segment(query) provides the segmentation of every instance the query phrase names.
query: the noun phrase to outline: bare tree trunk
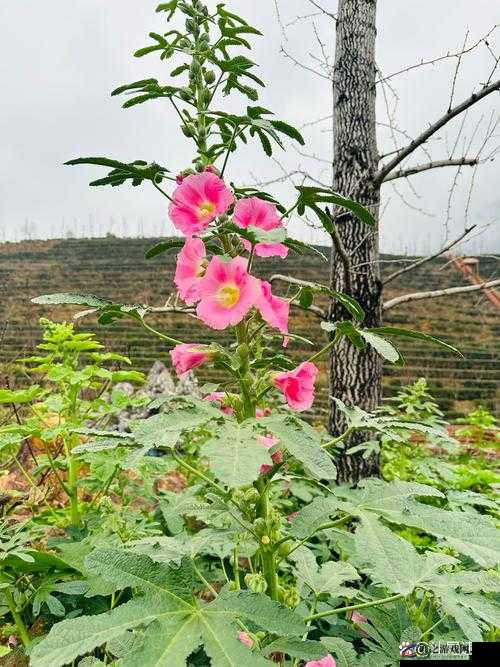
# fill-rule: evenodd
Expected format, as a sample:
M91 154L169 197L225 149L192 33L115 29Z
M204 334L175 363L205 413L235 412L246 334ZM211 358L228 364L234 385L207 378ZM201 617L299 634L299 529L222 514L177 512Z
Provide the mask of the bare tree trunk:
M375 181L378 165L378 155L376 137L375 82L376 0L339 0L333 85L333 132L334 138L333 189L359 202L369 208L377 221L380 197L380 184ZM366 313L365 326L380 326L382 317L379 263L378 233L346 213L337 218L339 237L353 268L348 279L339 249L333 246L331 260L331 289L349 292L360 302ZM381 379L382 365L379 355L369 346L366 351L360 351L344 340L333 351L330 362L330 394L349 405L358 405L369 412L378 406L381 398ZM366 460L359 455L342 454L338 463L339 482L355 482L367 476L380 474L378 457L373 456ZM338 435L345 430L345 419L332 402L329 425L332 435ZM330 307L330 320L346 319L347 313L336 301ZM350 445L366 440L362 433Z

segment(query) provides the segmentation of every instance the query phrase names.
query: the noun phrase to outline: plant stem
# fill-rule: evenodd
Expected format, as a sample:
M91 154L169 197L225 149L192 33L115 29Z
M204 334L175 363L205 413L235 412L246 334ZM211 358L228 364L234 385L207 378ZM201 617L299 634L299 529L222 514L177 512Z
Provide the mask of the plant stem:
M398 594L389 597L371 601L369 602L352 605L335 609L329 610L308 616L304 620L305 622L317 620L333 615L355 610L362 609L389 603L406 597L404 594Z
M306 360L309 362L313 362L331 350L336 344L340 340L341 335L337 332L332 340L324 347L308 359Z
M215 489L216 489L219 494L225 497L227 496L227 494L223 487L220 486L201 471L193 467L178 456L172 450L172 455L174 459L179 465L192 474L203 480Z
M218 595L217 591L215 589L207 580L200 571L196 564L194 559L192 559L192 562L193 568L195 572L199 578L215 597L219 596Z
M28 647L31 643L31 640L28 631L24 622L21 616L17 610L11 591L6 587L3 591L4 596L11 615L13 619L22 642L24 647Z
M235 590L240 590L241 586L240 584L239 563L238 548L236 544L233 550L233 576L234 580Z
M346 431L339 436L322 445L323 448L326 449L336 445L337 444L348 438L354 430L351 426Z
M70 501L70 511L71 525L78 527L80 524L80 516L78 496L78 474L79 466L78 461L75 456L72 455L72 442L64 442L67 460L68 480L67 490Z
M260 549L263 573L268 587L268 594L273 600L277 600L278 595L278 583L277 578L276 563L273 550L271 545L265 545L261 543ZM258 504L258 516L268 522L269 514L269 508L268 487L263 480L257 480L257 487L260 494L260 498Z
M148 331L153 334L162 339L168 342L169 344L174 346L182 343L182 341L177 340L166 335L158 331L150 326L141 318L134 318Z

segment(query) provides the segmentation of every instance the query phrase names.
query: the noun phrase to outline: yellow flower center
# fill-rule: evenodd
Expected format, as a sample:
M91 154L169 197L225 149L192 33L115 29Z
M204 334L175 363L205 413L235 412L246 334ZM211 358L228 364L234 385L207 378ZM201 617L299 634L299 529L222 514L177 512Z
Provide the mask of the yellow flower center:
M201 218L205 218L213 214L215 210L215 206L213 203L209 202L202 202L198 207L198 216Z
M217 293L217 300L223 308L231 308L238 302L240 295L240 289L235 285L229 284L220 288Z

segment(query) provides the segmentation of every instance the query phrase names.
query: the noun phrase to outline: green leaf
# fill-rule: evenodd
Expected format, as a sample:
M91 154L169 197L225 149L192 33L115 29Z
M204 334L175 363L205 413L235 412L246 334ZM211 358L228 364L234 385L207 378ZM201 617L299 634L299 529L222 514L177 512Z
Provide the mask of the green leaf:
M385 359L395 364L402 361L401 353L388 341L382 337L368 330L358 329L358 333Z
M304 211L305 207L311 208L316 214L323 213L317 204L326 203L331 203L351 211L360 221L368 225L376 225L375 220L369 211L359 203L352 200L330 190L322 188L307 186L295 186L299 193L299 214Z
M73 293L55 293L53 294L44 295L31 299L32 303L47 305L83 305L95 308L102 308L112 305L112 302L93 295L84 295Z
M366 514L362 519L361 525L356 530L354 541L355 550L354 562L361 570L369 575L374 584L383 586L394 593L407 595L411 594L416 587L427 589L436 571L445 565L455 564L457 560L445 554L428 552L424 556L420 556L410 542L396 535L388 528L382 525L373 514Z
M291 657L298 658L309 661L319 660L325 656L325 648L323 644L317 641L311 640L305 640L294 638L282 638L274 641L264 647L263 652L267 658L274 653L278 653L285 654Z
M317 479L325 479L332 480L336 478L336 469L328 453L322 448L320 439L318 434L310 425L293 415L285 416L271 416L258 420L258 424L279 439L281 447L285 448L292 456L301 461L308 472Z
M145 634L143 643L137 650L124 656L121 662L122 667L185 667L189 655L195 651L202 642L198 619L194 616L188 616L185 618L162 621L154 621L148 628Z
M204 641L204 648L214 667L261 667L270 667L270 663L266 660L251 652L238 640L235 628L220 615L214 615L204 614L200 619L200 626Z
M464 356L462 354L458 349L447 343L437 338L424 333L411 330L392 327L376 327L368 330L372 333L377 334L391 336L406 337L416 339L435 344L448 350L462 357Z
M177 568L167 566L161 563L154 562L147 556L124 551L99 549L94 551L85 558L85 567L92 573L98 574L102 578L123 588L128 587L134 587L153 594L161 594L179 609L189 609L188 601L192 599L193 574L188 562L184 561L181 567Z
M306 547L301 547L290 555L296 566L297 581L304 597L311 592L318 596L325 593L335 598L343 597L347 598L359 595L359 590L344 586L345 582L359 580L360 576L351 564L341 561L329 561L318 567L314 553Z
M159 610L152 600L140 597L130 601L105 614L90 616L81 616L77 618L65 620L53 626L47 636L33 648L30 658L30 666L35 667L60 667L69 663L77 657L91 651L108 641L120 635L126 630L154 620Z
M290 138L296 141L301 145L305 145L304 139L300 132L294 127L280 120L271 120L271 125L278 131L286 135Z
M202 447L201 454L209 459L210 469L219 480L231 488L235 488L250 484L258 478L261 465L273 465L270 455L266 449L259 441L251 425L240 424L226 420L222 426L218 428L212 437Z
M245 590L231 591L223 590L210 606L210 610L231 612L237 617L241 617L256 624L267 631L284 637L293 636L301 636L307 629L306 625L297 613L272 600L268 596Z
M321 637L321 642L326 648L328 652L332 654L336 661L336 667L354 667L357 659L355 650L352 644L339 637ZM381 667L380 662L378 667Z
M39 397L42 392L40 385L32 385L30 388L16 390L4 389L0 389L0 404L24 404L32 402Z
M302 507L289 523L289 533L298 539L305 539L311 535L322 525L328 522L330 518L338 512L339 502L332 497L326 497L318 496L309 504Z

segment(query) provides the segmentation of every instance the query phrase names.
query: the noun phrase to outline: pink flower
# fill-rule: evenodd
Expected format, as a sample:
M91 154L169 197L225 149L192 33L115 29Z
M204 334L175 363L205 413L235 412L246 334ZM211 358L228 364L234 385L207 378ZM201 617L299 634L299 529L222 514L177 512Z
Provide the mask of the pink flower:
M258 436L257 440L268 450L275 446L279 442L273 435L269 434L265 436ZM283 456L281 450L277 450L270 455L274 464L282 462ZM272 468L272 466L267 464L263 464L260 468L260 473L265 474L269 472Z
M225 405L226 393L224 392L220 392L216 392L212 392L206 396L202 399L211 402L218 403L221 411L225 414L230 415L234 415L234 409L226 404Z
M269 231L278 227L282 226L282 222L276 211L276 207L272 204L256 197L251 197L238 201L235 207L233 218L236 225L244 229L248 228L251 226L256 227L264 231ZM255 255L262 257L267 257L278 256L284 258L288 255L288 247L280 243L257 243L255 247ZM252 245L247 240L243 239L242 243L248 251Z
M290 523L293 521L298 514L298 512L293 512L289 514L288 513L286 520L287 518L287 522Z
M12 634L8 637L8 645L14 647L18 645L18 639L16 635Z
M253 640L250 638L248 634L242 631L241 630L238 634L238 640L248 648L252 648L253 644Z
M197 309L197 315L204 323L213 328L219 330L238 324L254 305L259 296L259 282L247 273L247 261L241 257L236 257L228 261L223 261L215 255L211 260L200 284L201 299Z
M257 408L256 411L256 418L261 418L267 416L268 416L272 413L271 408L267 407L265 408Z
M306 663L305 667L336 667L336 662L332 656L329 654L319 660L314 661L310 661Z
M261 292L256 304L256 306L260 312L264 320L272 327L284 334L288 333L288 322L290 303L284 299L273 295L271 291L271 285L265 281L260 281L260 286Z
M225 213L234 201L233 195L220 178L211 172L204 172L186 177L173 193L173 200L170 206L169 214L174 226L188 237L203 230L219 215Z
M200 297L200 283L205 271L207 264L205 247L203 241L197 238L187 237L182 249L178 255L174 281L180 295L187 305L192 305L198 301Z
M354 610L351 615L351 619L353 623L361 624L367 622L367 617L361 614Z
M304 362L292 371L277 373L274 377L274 383L276 387L282 391L289 406L294 409L300 412L310 408L314 400L314 385L318 371L317 367L312 362Z
M170 355L177 374L179 377L191 370L203 364L210 358L211 354L207 346L195 343L183 343L177 345L170 351Z

